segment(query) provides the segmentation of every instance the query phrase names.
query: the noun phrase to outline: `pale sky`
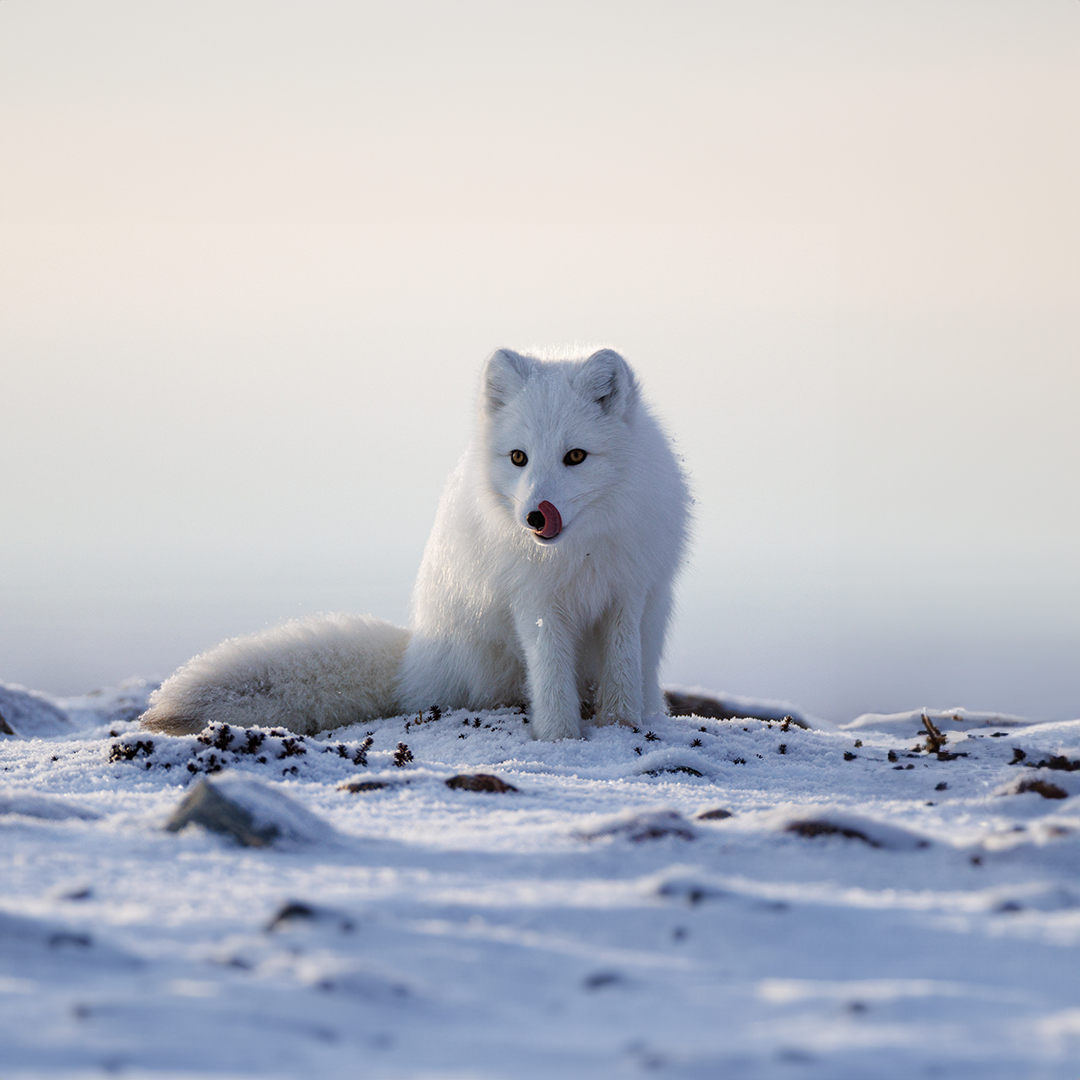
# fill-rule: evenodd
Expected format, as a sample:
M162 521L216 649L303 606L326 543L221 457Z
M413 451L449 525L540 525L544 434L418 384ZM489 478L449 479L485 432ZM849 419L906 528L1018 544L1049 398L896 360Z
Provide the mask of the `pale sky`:
M666 672L672 681L791 701L838 720L866 710L967 705L1052 717L1080 715L1080 108L1080 5L1071 0L948 2L530 3L141 2L0 2L0 344L6 407L0 431L0 680L73 693L136 675L160 677L216 640L314 610L368 611L401 621L443 480L469 436L476 371L492 348L579 340L621 347L684 455L697 499L697 529Z

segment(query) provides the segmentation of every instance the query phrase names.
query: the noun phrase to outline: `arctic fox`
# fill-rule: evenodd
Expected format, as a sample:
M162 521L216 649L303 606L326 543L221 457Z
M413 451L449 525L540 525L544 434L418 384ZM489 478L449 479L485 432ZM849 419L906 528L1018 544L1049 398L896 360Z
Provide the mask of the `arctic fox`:
M421 711L431 707L481 709L526 701L535 738L581 738L583 715L598 724L636 724L665 710L657 676L676 578L686 548L690 501L686 480L666 435L642 402L635 377L622 356L607 348L582 357L498 350L483 367L475 436L447 482L414 588L410 631L371 617L327 616L294 621L262 634L230 640L187 663L153 694L143 727L170 733L195 732L211 721L284 726L306 734L376 717Z

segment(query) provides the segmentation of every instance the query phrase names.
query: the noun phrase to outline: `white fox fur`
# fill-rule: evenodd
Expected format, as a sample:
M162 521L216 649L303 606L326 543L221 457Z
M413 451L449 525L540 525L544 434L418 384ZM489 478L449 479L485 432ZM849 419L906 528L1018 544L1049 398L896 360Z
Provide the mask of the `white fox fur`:
M528 701L532 733L538 738L580 737L583 712L598 724L639 722L664 710L657 673L671 608L673 584L686 544L690 500L685 479L665 434L641 401L634 374L618 353L604 348L584 358L527 355L503 349L491 355L483 372L475 437L447 482L414 588L412 626L408 631L371 617L327 616L294 621L262 634L230 640L187 663L154 693L143 726L168 733L196 732L213 720L244 726L277 724L306 734L366 719L442 707L480 709Z

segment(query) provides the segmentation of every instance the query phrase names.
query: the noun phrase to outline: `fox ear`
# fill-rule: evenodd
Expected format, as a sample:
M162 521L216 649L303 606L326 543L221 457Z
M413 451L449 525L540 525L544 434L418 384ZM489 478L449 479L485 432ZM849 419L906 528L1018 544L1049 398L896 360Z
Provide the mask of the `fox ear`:
M610 415L629 416L637 402L638 392L636 380L629 366L623 358L612 349L601 349L590 356L584 361L577 380L582 393L599 405L603 412Z
M509 349L498 349L486 362L482 378L481 405L489 413L494 413L501 409L520 392L533 368L532 361Z

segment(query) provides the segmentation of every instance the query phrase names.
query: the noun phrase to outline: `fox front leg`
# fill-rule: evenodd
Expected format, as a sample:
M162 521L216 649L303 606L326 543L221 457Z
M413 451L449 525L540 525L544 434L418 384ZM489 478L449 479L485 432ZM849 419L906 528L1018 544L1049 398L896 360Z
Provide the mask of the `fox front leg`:
M617 605L605 615L599 626L600 660L596 716L595 723L599 725L618 723L635 726L642 721L643 703L641 609Z
M533 738L545 740L581 737L580 705L577 687L576 670L577 641L563 619L548 612L542 613L518 613L515 617L517 633L525 653Z
M659 670L665 634L672 608L671 582L664 582L647 596L641 621L641 678L643 691L642 714L643 722L655 716L666 714L666 708L659 682Z

